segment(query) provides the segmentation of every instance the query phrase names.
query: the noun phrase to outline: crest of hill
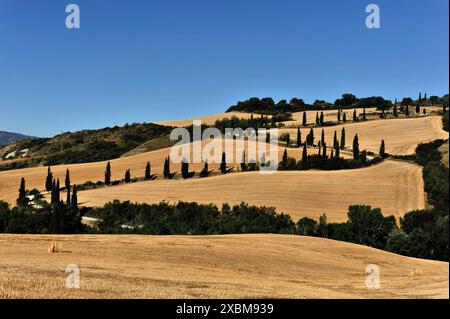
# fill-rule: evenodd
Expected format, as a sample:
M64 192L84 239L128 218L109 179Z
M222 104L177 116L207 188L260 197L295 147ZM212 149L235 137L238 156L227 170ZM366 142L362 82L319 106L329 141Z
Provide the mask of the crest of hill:
M127 124L123 126L108 127L96 130L84 130L76 132L68 132L60 134L50 138L25 139L9 145L8 147L0 148L0 157L4 157L10 151L28 149L26 157L16 161L9 161L9 169L45 165L69 164L94 162L108 160L120 157L130 151L135 149L144 143L148 142L147 148L158 147L159 144L166 144L172 127L159 125L152 123L146 123L142 124ZM152 146L151 140L155 140L156 146Z

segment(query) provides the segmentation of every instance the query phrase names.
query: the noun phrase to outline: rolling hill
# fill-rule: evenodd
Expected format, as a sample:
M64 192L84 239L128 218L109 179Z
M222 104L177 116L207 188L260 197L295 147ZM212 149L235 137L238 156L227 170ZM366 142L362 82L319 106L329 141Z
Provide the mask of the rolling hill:
M248 172L216 176L199 179L177 180L157 180L78 192L78 200L88 206L100 206L115 199L126 201L146 203L158 203L163 200L171 202L183 201L205 203L214 203L220 207L222 203L237 204L243 201L256 206L271 206L277 208L278 213L287 213L296 220L305 216L318 220L319 216L326 213L329 222L342 222L347 220L348 206L354 204L366 204L382 208L384 214L399 217L410 210L425 208L425 197L423 189L422 170L419 166L403 162L389 160L380 164L366 168L360 169L333 171L280 171L273 174L261 174L257 172Z

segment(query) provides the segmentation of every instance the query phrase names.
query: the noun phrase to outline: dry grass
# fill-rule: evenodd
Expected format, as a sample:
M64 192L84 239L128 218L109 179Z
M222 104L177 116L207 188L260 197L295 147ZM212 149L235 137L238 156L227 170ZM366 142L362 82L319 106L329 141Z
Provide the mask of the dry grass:
M329 127L324 127L326 144L332 146L333 140L335 130L340 141L342 127L345 126L346 136L346 146L351 148L354 135L358 133L360 149L366 149L378 153L379 151L381 140L384 139L386 144L386 152L399 155L412 154L419 143L429 142L438 139L448 139L449 135L442 128L442 120L440 116L428 116L408 119L392 119L353 123ZM289 132L292 140L296 140L297 129L280 129L280 134ZM301 128L302 139L305 139L310 130L309 128ZM314 129L316 141L320 139L322 128Z
M421 168L416 165L403 162L388 160L381 164L363 169L332 171L301 171L279 172L268 175L255 172L249 172L216 176L202 179L176 180L158 180L79 192L77 198L87 206L99 206L115 199L144 203L157 203L164 199L170 202L185 201L194 201L207 204L213 203L219 206L223 203L238 204L243 201L255 205L276 207L279 213L284 212L296 219L306 216L316 219L325 212L329 220L333 222L341 222L347 219L348 206L354 204L366 204L382 208L384 215L394 215L398 217L411 210L424 208L425 202Z
M0 298L390 298L449 298L449 272L448 263L409 258L358 245L324 239L298 236L261 234L256 235L204 236L160 236L80 235L54 236L32 235L0 235ZM365 285L365 269L368 264L378 264L381 274L381 289L367 289ZM81 289L65 289L66 267L69 263L79 265L81 276ZM52 241L62 242L66 250L58 254L49 254L46 250Z

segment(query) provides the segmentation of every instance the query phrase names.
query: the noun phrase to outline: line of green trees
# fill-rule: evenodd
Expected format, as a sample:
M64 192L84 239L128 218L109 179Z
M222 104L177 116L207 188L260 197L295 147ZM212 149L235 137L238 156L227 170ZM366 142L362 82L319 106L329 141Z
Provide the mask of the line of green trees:
M281 112L296 112L308 110L338 109L359 108L376 108L379 110L386 110L391 108L398 103L394 103L379 96L375 96L362 98L357 98L354 94L346 93L332 103L321 100L317 100L312 104L306 104L302 98L292 98L289 102L283 99L276 103L271 97L261 98L253 97L244 101L240 101L228 108L227 112L235 111L268 114L275 114ZM437 105L448 106L448 94L441 97L433 96L427 97L426 92L422 99L422 94L419 92L419 97L416 101L409 97L403 98L400 105L404 107L419 106L432 106Z

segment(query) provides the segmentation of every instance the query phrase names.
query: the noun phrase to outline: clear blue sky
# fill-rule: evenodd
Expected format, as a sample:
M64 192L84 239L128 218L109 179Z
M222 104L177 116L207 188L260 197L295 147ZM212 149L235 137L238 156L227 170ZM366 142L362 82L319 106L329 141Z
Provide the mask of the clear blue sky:
M299 97L310 103L317 98L333 101L343 93L348 92L361 96L379 95L392 99L407 96L417 97L419 91L440 96L448 92L449 63L448 0L341 0L288 1L280 0L157 0L104 1L100 0L0 0L0 130L12 131L41 136L49 136L65 131L111 126L128 122L146 122L195 116L222 112L230 105L253 96L263 97L270 96L277 100ZM71 2L79 5L81 10L81 30L68 30L65 26L65 6ZM381 30L365 28L365 5L375 3L381 7Z

